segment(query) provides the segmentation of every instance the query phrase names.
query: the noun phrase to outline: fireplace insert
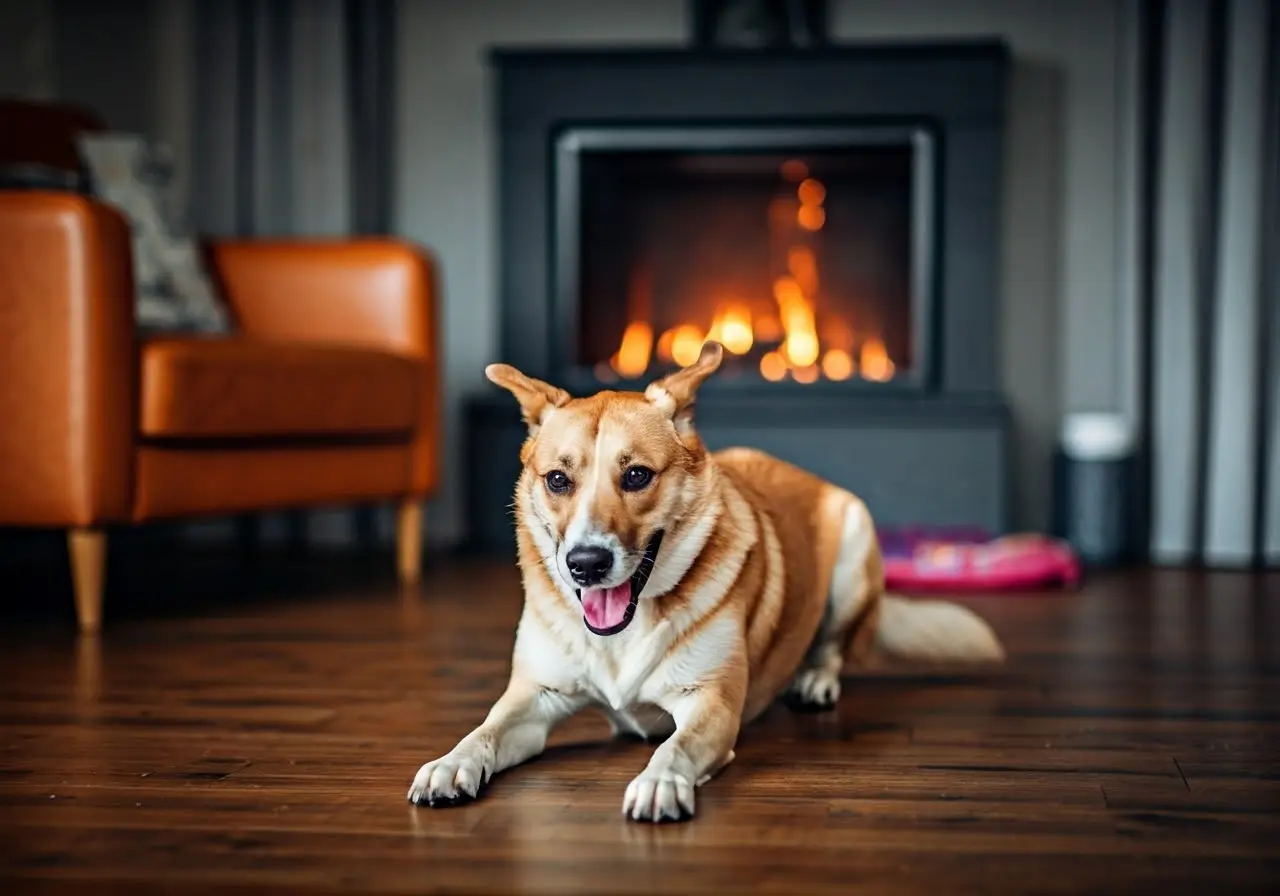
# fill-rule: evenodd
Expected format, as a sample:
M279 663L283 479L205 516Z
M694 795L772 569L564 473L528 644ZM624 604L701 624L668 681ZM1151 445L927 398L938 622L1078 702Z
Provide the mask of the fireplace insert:
M555 153L554 354L565 361L570 378L606 384L645 380L693 362L705 340L714 339L726 347L726 361L717 382L728 384L917 389L928 379L929 311L932 306L934 163L932 134L923 126L702 126L687 123L674 127L566 127L557 135Z

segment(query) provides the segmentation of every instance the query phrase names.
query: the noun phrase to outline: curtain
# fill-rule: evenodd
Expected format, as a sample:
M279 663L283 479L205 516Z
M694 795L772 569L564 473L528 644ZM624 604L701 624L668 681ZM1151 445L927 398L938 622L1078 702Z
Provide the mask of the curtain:
M1233 567L1280 564L1280 291L1280 241L1277 236L1278 144L1277 30L1280 25L1280 5L1266 0L1169 0L1147 4L1151 78L1148 99L1152 135L1146 160L1151 174L1147 213L1151 243L1147 254L1148 368L1148 429L1151 501L1151 553L1155 562Z
M392 46L395 0L198 0L191 6L192 78L190 221L196 232L213 237L334 236L388 232L391 218L391 155L394 96ZM237 522L243 540L341 547L393 541L394 523L390 509L334 509L245 517ZM196 538L226 538L227 522L188 526Z

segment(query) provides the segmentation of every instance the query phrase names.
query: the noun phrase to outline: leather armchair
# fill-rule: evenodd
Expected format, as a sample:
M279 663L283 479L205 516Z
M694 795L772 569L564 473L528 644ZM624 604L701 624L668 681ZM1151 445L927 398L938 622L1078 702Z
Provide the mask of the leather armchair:
M86 196L58 191L0 190L0 524L66 529L80 628L91 633L100 627L108 528L160 519L391 499L398 503L397 566L402 582L414 583L420 574L423 503L437 486L439 367L435 327L436 276L430 255L397 239L213 243L208 257L237 323L235 335L139 337L135 327L130 237L127 224L114 210Z

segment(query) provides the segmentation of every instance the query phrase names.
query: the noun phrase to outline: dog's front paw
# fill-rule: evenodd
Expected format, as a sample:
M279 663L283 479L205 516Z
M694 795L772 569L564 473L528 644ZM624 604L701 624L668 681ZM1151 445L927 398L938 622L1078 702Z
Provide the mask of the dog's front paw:
M423 765L417 773L408 794L408 800L415 805L437 807L460 805L476 798L480 788L485 782L484 768L480 762L467 751L460 753L456 750L446 756Z
M660 769L647 769L630 783L625 794L623 804L623 814L632 820L657 822L686 820L695 814L695 784L691 777L668 767Z

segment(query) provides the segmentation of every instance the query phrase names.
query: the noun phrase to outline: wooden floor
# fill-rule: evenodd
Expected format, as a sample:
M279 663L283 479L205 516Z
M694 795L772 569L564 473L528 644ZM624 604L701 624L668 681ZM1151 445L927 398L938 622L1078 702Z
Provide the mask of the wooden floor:
M837 712L799 716L777 706L742 736L734 765L699 793L699 817L684 825L637 825L620 817L622 793L652 747L609 741L601 719L586 715L564 728L545 757L498 777L478 804L444 811L411 807L404 796L417 766L447 750L481 718L502 687L520 595L515 571L502 564L476 563L438 569L410 596L385 583L248 590L234 574L219 581L190 570L176 576L164 598L139 609L119 600L100 641L74 639L63 617L0 620L0 893L224 889L240 892L400 891L547 892L1012 892L1280 892L1280 578L1179 573L1134 574L1095 581L1079 594L994 597L972 600L1006 639L1012 662L995 674L850 674ZM183 601L188 591L203 595L192 610Z

